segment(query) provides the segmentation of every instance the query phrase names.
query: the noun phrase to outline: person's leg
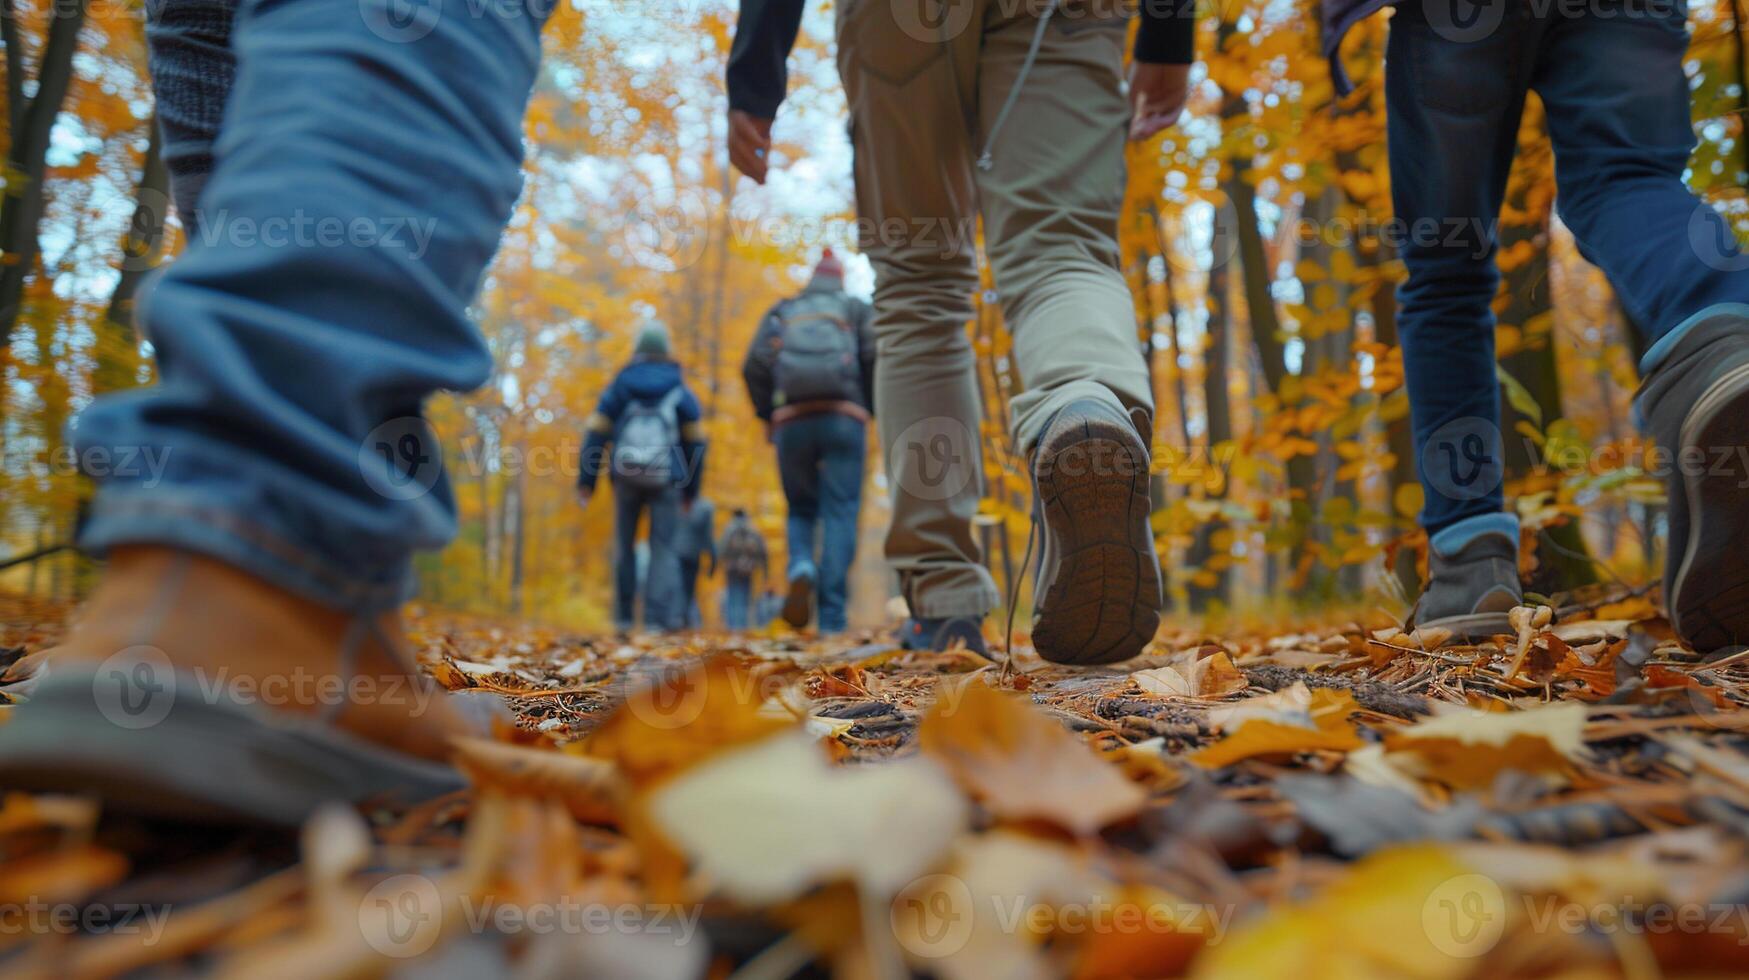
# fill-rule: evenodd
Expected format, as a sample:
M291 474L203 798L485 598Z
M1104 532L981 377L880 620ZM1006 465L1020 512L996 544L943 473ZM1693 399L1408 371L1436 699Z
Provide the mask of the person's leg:
M453 501L441 478L438 447L418 418L424 398L437 390L475 387L488 375L489 352L465 314L520 189L522 115L538 64L540 17L512 6L471 11L462 0L439 0L418 11L418 36L400 32L396 0L250 0L234 22L235 78L189 249L147 288L137 314L154 347L159 379L154 387L100 399L82 415L74 437L80 457L141 460L106 473L81 544L109 560L101 580L64 642L51 653L42 692L0 745L0 784L28 788L5 749L62 732L55 779L80 791L172 800L176 815L217 811L295 823L328 800L356 798L345 781L272 778L261 762L284 750L310 775L364 773L371 795L394 789L404 753L446 758L459 725L454 700L423 688L394 611L409 589L411 550L441 544L454 532ZM153 692L228 690L215 697L157 699L169 716L142 730L107 711L144 672ZM212 679L227 676L306 692L265 706ZM162 747L201 729L227 735L206 740L192 771ZM118 780L103 775L121 757L141 761ZM363 692L368 682L374 697L323 696L320 692Z
M1668 497L1665 599L1676 632L1698 650L1709 651L1749 642L1749 568L1742 556L1749 547L1749 263L1721 215L1688 190L1682 179L1694 143L1684 62L1689 46L1684 4L1669 3L1553 20L1541 48L1535 85L1546 104L1556 157L1557 205L1585 257L1601 267L1651 346L1640 365L1645 380L1635 405L1666 460Z
M1124 15L1040 15L1036 8L1002 9L993 6L987 16L978 85L978 127L989 144L977 172L988 253L1025 390L1012 401L1015 441L1029 459L1039 506L1040 571L1035 578L1032 640L1041 657L1067 663L1113 663L1137 655L1157 632L1163 594L1149 519L1148 473L1153 401L1130 293L1118 266L1117 222L1125 188L1124 131L1129 112L1122 81Z
M1533 85L1545 103L1556 160L1557 209L1575 237L1581 254L1604 271L1621 301L1652 347L1642 368L1648 370L1675 341L1670 335L1714 306L1749 303L1749 264L1722 215L1691 192L1682 179L1696 141L1690 117L1690 92L1683 64L1689 48L1684 3L1629 4L1608 16L1555 17L1540 47Z
M697 600L697 586L700 573L700 561L697 556L679 558L679 572L681 596L684 610L684 625L688 628L696 629L701 625Z
M1402 4L1392 22L1387 52L1387 124L1396 230L1408 277L1399 290L1398 321L1418 469L1425 494L1421 522L1431 537L1465 520L1502 513L1504 465L1494 339L1495 318L1491 306L1498 287L1497 228L1528 86L1527 26L1513 15L1479 41L1451 40L1430 24L1421 2Z
M652 495L649 502L649 564L644 601L646 628L675 631L685 628L688 607L684 599L679 555L677 550L680 524L683 519L680 490L669 488Z
M615 544L613 553L614 567L614 622L617 630L626 632L636 628L638 587L637 536L639 520L643 509L643 498L629 487L616 483L613 487Z
M819 577L816 553L820 513L820 466L823 450L817 417L805 417L788 422L777 428L774 438L778 457L780 481L787 501L786 534L787 563L786 578L788 585L784 610L784 619L797 629L806 625L812 613L813 593Z
M875 269L874 328L880 342L875 383L881 441L891 488L893 514L884 550L914 617L984 617L1001 599L993 579L984 566L972 526L983 488L979 398L973 353L966 332L978 283L975 249L976 196L970 119L980 38L976 23L941 40L898 26L894 6L873 1L839 4L838 59L851 114L857 208L863 235L861 247ZM982 4L961 4L951 13L977 18Z
M822 528L819 568L819 624L822 632L837 633L847 628L847 596L849 573L856 552L861 495L866 455L866 426L861 422L840 413L822 417L825 446L819 469L820 505Z
M460 0L438 0L398 33L394 0L254 0L241 10L232 41L239 63L211 178L200 195L205 229L140 299L140 325L155 347L159 384L100 400L83 414L75 435L81 457L159 459L160 468L118 468L106 475L81 542L96 554L127 545L160 545L201 552L329 606L358 610L393 609L409 591L411 553L444 544L455 532L453 496L441 472L441 450L421 419L422 401L435 391L476 387L490 371L490 352L465 314L520 189L523 112L538 63L540 18L516 6L496 6L480 17Z
M1040 35L1036 8L1024 4L1009 15L992 8L979 64L977 112L989 153L977 171L987 251L1025 389L1012 400L1015 439L1023 453L1031 453L1051 416L1079 400L1094 400L1122 417L1136 410L1143 439L1151 439L1152 391L1137 331L1133 299L1119 266L1117 223L1125 189L1124 131L1130 112L1123 90L1122 67L1126 19L1121 13L1101 20L1089 16L1053 18Z
M239 0L167 0L146 5L148 60L156 103L156 117L164 138L162 157L169 173L177 211L191 235L196 233L199 195L213 167L213 151L236 70L236 58L231 46L232 25Z
M731 631L741 631L746 629L749 617L751 596L751 580L747 575L727 574L723 610L724 626Z

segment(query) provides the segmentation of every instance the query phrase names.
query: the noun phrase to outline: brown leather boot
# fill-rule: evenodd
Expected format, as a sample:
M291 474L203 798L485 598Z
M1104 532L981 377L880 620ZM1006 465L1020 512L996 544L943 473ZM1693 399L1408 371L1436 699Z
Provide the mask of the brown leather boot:
M275 711L318 717L378 745L424 758L446 761L451 736L475 734L445 699L445 692L417 669L396 612L364 620L310 602L223 563L188 553L153 547L116 549L98 587L82 608L68 637L44 657L49 669L80 662L96 666L123 649L141 646L161 649L176 670L193 673L204 689L230 691L238 700Z
M46 652L33 690L0 732L0 786L93 794L118 808L188 819L297 825L324 802L427 798L461 787L461 778L447 763L452 736L478 733L448 695L415 668L395 613L368 618L346 615L297 597L223 563L170 549L142 547L113 552L103 580L81 612L64 643Z

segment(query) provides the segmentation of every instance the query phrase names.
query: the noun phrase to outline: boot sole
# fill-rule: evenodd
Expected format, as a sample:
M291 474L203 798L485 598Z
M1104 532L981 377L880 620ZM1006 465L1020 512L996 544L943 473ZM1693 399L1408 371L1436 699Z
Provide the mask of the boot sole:
M313 720L269 718L250 706L208 700L196 682L177 677L168 693L175 701L161 720L133 731L117 726L95 700L93 672L80 670L53 673L0 731L0 784L10 789L93 795L109 809L145 816L212 825L251 825L296 828L326 802L361 803L371 799L412 803L460 790L466 783L452 767L387 750Z
M1150 511L1148 455L1135 434L1117 423L1095 419L1040 446L1037 489L1048 553L1059 562L1057 572L1038 606L1032 636L1034 648L1045 659L1059 664L1092 665L1121 662L1139 655L1156 634L1160 623L1161 579L1148 521Z
M782 617L787 624L796 629L806 628L811 618L811 608L814 583L812 579L804 577L791 581L782 610Z
M1742 486L1749 472L1736 472L1742 447L1749 447L1749 364L1728 373L1705 392L1684 421L1681 441L1684 450L1700 449L1706 472L1681 477L1690 515L1687 548L1666 600L1674 630L1693 648L1702 653L1749 642L1749 514L1749 489ZM1726 472L1716 473L1710 448L1732 448Z

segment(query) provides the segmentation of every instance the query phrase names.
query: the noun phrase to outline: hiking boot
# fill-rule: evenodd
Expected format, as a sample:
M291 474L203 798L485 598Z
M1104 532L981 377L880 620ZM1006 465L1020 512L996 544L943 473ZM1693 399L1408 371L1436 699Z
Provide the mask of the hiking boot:
M811 620L815 579L813 571L804 570L790 580L787 594L782 607L781 617L789 625L798 630L806 627Z
M1666 351L1661 340L1647 359L1655 359L1636 398L1636 411L1660 451L1659 465L1668 466L1668 531L1664 594L1670 620L1678 636L1700 653L1749 642L1749 492L1749 305L1733 304L1711 309L1673 335Z
M1432 536L1429 549L1429 579L1406 624L1407 629L1444 628L1465 641L1478 642L1496 635L1513 633L1508 614L1523 601L1518 569L1519 546L1518 521L1509 514L1492 514L1463 521Z
M464 705L417 671L395 613L369 619L341 613L294 596L223 563L167 548L117 548L102 580L62 644L46 652L32 696L0 731L0 785L46 791L91 793L117 809L181 819L295 826L323 803L393 797L409 802L462 788L462 779L447 762L453 736L475 734L490 723Z
M1033 456L1033 475L1043 553L1035 586L1034 647L1043 658L1060 664L1110 664L1137 656L1156 635L1163 601L1159 564L1149 523L1149 451L1136 426L1120 411L1088 398L1065 406L1047 423Z
M957 645L982 657L989 658L988 647L982 632L981 619L969 617L949 617L945 618L908 618L900 630L899 638L902 648L909 650L943 652Z

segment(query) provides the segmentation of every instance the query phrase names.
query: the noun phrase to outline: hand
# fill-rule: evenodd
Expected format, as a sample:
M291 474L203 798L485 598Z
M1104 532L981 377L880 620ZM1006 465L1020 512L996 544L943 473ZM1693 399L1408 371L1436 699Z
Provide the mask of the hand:
M1147 139L1177 122L1182 114L1187 100L1190 64L1157 64L1134 62L1131 67L1129 82L1132 111L1129 139L1135 141Z
M741 172L763 186L767 177L771 144L770 132L772 124L772 119L758 117L741 110L731 110L729 117L729 154L731 163Z

